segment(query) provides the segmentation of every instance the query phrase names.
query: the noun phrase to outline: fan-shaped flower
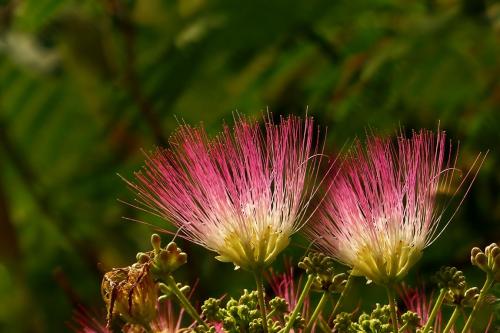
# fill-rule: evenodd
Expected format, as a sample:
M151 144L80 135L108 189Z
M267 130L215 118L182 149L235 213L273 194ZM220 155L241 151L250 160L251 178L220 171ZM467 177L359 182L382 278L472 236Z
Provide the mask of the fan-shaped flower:
M433 133L429 131L414 132L410 138L401 135L394 141L385 138L368 137L365 150L359 142L354 143L354 149L344 162L337 176L332 182L320 213L319 221L308 229L308 233L321 249L341 262L353 268L353 274L363 276L379 284L388 285L399 281L419 259L424 248L429 245L439 236L451 219L443 221L443 212L450 203L438 207L437 197L441 193L452 193L452 199L460 188L467 186L466 195L477 173L468 171L457 188L452 189L452 182L460 173L455 169L456 157L447 146L444 132ZM479 154L474 163L480 165L484 160ZM455 214L463 200L462 195L456 208L451 217Z
M181 236L218 253L217 259L250 270L261 269L269 264L289 243L290 236L307 221L306 209L315 190L308 178L317 176L317 143L314 139L313 121L310 117L304 120L291 116L276 124L267 118L263 126L242 116L238 116L233 130L225 125L222 133L211 140L203 128L183 125L171 139L170 149L159 149L149 156L144 169L136 174L137 184L131 184L138 193L139 199L145 209L153 212L178 227Z

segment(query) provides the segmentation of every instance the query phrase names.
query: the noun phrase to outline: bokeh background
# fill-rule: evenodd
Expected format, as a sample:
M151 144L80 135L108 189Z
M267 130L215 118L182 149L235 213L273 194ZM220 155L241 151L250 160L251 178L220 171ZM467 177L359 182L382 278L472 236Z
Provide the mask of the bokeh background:
M438 122L461 147L460 166L468 167L480 151L491 151L464 205L443 236L426 251L423 259L413 271L410 280L425 279L443 264L452 264L464 269L472 284L482 284L483 275L469 265L469 248L500 240L500 3L489 0L432 0L310 1L108 0L2 0L0 4L0 332L65 332L76 303L102 310L99 284L104 271L133 262L136 252L148 250L152 227L124 220L123 216L153 223L163 223L116 200L132 201L133 195L116 173L130 178L144 160L143 152L164 144L181 119L193 125L202 121L212 134L221 128L222 120L231 124L233 111L259 116L268 108L276 115L308 113L328 129L328 150L335 151L354 138L363 136L368 127L385 133L400 127L437 129ZM180 244L190 255L189 264L178 273L181 280L191 283L199 278L198 297L219 296L228 289L230 294L252 287L251 277L213 259L213 254L179 240ZM362 294L364 302L385 301L382 291L364 286L361 280L355 293ZM288 254L297 257L303 250L298 239Z

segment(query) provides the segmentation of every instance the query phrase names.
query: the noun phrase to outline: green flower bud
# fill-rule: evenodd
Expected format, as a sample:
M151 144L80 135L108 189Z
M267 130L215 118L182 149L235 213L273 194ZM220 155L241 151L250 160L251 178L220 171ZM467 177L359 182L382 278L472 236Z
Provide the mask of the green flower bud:
M334 273L334 259L322 253L316 252L310 252L299 262L298 267L305 270L307 274L324 275L329 276Z
M497 243L492 243L486 247L484 252L477 248L473 248L471 251L471 260L472 264L476 266L488 274L491 274L496 281L500 281L500 248Z
M137 262L141 264L144 264L150 261L152 259L146 253L140 252L138 254L137 252L136 258Z
M280 297L276 297L271 300L270 299L269 305L271 309L271 310L275 310L278 314L282 314L288 311L289 304L288 303L286 300Z
M187 254L183 252L174 242L170 242L163 250L160 243L156 242L153 246L157 246L160 244L159 248L155 247L154 254L152 261L152 272L156 275L158 279L162 277L171 273L187 262ZM159 239L155 238L155 242Z
M467 289L464 294L463 299L461 303L464 306L473 306L476 302L476 301L479 296L480 291L477 287L474 287Z
M481 252L482 253L479 253L474 257L475 265L482 269L483 270L487 270L488 260L488 256L487 258L486 254Z
M417 313L411 311L407 311L401 316L401 320L403 324L408 326L406 327L410 330L414 330L419 326L421 318L420 317Z
M372 313L370 317L374 319L377 319L381 321L381 323L388 323L390 319L390 307L387 305L382 306L378 303L376 303L376 306Z
M339 274L335 275L332 280L330 286L329 284L328 290L333 293L341 293L344 289L347 282L347 276L344 272Z
M239 305L237 308L237 313L238 317L244 321L249 321L250 319L250 310L248 306L244 305Z
M441 289L460 290L464 289L466 284L465 279L463 272L454 267L442 267L436 274L434 278L437 283L438 287Z
M211 298L207 299L207 301L206 299L201 308L202 310L202 315L209 321L222 321L223 313L222 315L220 305L221 301L219 299Z
M262 318L256 318L249 323L249 332L252 333L262 333L264 332L264 328L262 320Z
M151 244L155 252L159 252L161 248L161 237L157 234L152 234L151 237Z
M283 328L280 323L279 321L274 321L271 319L269 319L268 322L268 329L269 333L277 333Z
M344 312L340 312L335 318L333 322L333 330L334 332L343 333L348 333L352 323L352 314Z

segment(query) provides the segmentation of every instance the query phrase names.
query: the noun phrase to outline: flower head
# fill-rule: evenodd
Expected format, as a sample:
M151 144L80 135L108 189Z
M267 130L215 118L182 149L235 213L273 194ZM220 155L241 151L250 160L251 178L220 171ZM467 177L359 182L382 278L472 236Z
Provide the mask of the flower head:
M401 135L394 141L385 138L369 137L365 149L358 141L333 181L326 196L318 223L308 228L308 232L322 250L347 265L353 268L353 274L364 276L368 279L380 284L388 284L396 282L402 278L421 256L423 249L434 241L450 221L442 221L444 211L447 205L439 208L437 198L440 193L454 191L454 194L468 182L467 193L476 174L469 171L455 190L451 190L452 181L459 173L455 168L456 157L448 151L444 132L433 133L429 131L414 132L410 138ZM483 163L479 155L474 164ZM456 208L464 201L462 197Z
M181 236L218 253L217 259L226 262L233 262L236 266L251 270L267 266L288 245L290 236L307 221L306 210L314 190L307 178L316 176L316 143L313 139L313 121L309 118L304 120L291 116L276 124L268 119L263 126L242 116L238 116L233 129L225 125L222 133L211 140L203 128L182 125L172 138L170 149L159 149L149 156L144 169L136 174L137 184L130 184L138 192L139 200L145 209L153 212L178 227Z

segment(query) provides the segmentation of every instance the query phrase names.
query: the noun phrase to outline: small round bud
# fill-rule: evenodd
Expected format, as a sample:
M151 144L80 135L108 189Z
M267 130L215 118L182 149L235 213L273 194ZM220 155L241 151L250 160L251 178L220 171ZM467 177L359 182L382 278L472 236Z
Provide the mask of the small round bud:
M140 252L138 254L137 252L136 258L137 262L141 264L144 264L150 261L150 258L146 253Z
M178 263L181 265L185 264L186 262L187 264L187 254L183 252L182 252L178 254Z
M488 256L490 256L492 251L496 248L498 248L497 244L495 243L493 243L489 245L485 248L485 254Z
M191 289L190 286L186 285L183 286L179 288L180 290L183 294L187 294L189 293Z
M334 328L334 332L347 332L350 327L352 323L352 314L346 312L342 312L337 315L333 321Z
M494 261L494 265L493 269L500 270L500 255L496 255L498 256L495 256Z
M475 261L475 265L484 270L486 267L487 269L488 259L485 253L478 253L474 258Z
M270 308L273 310L274 310L279 313L284 313L289 310L288 309L289 305L287 301L284 299L280 297L274 297L269 303Z
M497 246L495 247L491 250L491 254L489 255L492 255L490 256L494 258L499 256L500 254L500 247Z
M170 289L166 284L162 283L158 283L159 290L162 294L166 295L170 293L171 293Z
M151 244L153 248L155 251L156 252L160 251L161 247L161 237L157 234L152 234L151 239Z
M480 291L479 290L477 287L474 287L467 289L464 294L464 297L468 299L471 299L478 296Z
M170 295L162 295L158 297L158 302L161 303L167 301L170 297Z
M178 248L175 242L171 242L165 247L166 251L171 252L177 252Z
M471 257L475 257L477 254L482 252L480 248L476 247L474 247L473 249L472 247L471 253Z
M421 319L419 315L417 313L410 311L408 311L401 316L401 320L403 324L407 325L408 328L413 329L417 328L419 325Z
M222 302L218 299L212 298L210 298L206 300L205 301L201 308L202 310L202 314L207 320L212 321L221 321L223 317L223 314L219 311L221 311L220 304Z

